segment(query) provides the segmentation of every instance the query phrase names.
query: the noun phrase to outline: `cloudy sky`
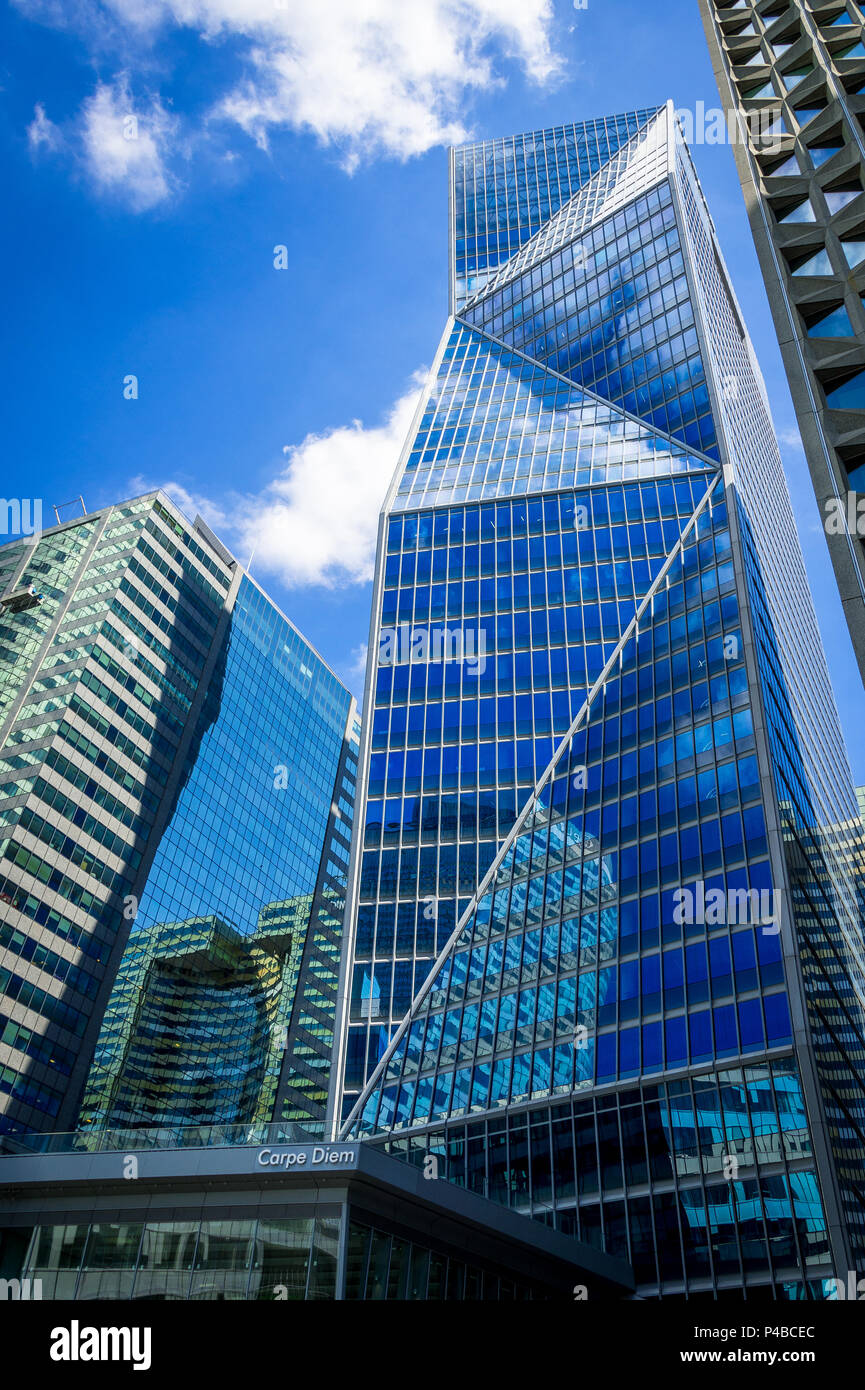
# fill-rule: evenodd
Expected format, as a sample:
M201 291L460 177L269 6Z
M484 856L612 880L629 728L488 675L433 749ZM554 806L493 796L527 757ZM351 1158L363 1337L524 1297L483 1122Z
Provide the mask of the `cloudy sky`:
M3 357L3 493L63 502L81 492L89 509L157 485L167 486L184 508L201 510L358 695L368 622L373 539L377 514L446 315L446 145L675 100L677 106L718 105L695 0L586 0L175 0L3 0L0 129L8 198L0 237L7 276ZM857 781L865 782L861 688L833 582L729 149L702 145L694 153L765 374ZM123 382L137 377L138 399L124 399Z

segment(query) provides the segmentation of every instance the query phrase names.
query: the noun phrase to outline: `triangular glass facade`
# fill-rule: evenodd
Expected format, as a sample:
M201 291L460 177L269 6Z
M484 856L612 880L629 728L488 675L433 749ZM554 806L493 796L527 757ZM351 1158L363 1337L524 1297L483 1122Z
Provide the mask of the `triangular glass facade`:
M670 139L665 112L620 152L609 169L618 168L624 181L606 185L607 169L593 182L605 184L605 197L590 198L591 184L558 214L562 234L552 237L541 231L492 281L488 293L471 301L464 312L467 320L569 378L588 387L691 447L718 457L716 432L671 185ZM587 223L579 208L587 201L598 215Z
M619 148L658 113L656 107L576 124L571 124L511 137L462 146L453 151L452 178L452 304L455 309L485 284L490 273L514 254L529 239L607 163Z
M720 479L712 479L663 573L649 586L624 635L493 866L467 919L404 1024L358 1127L360 1134L428 1123L669 1069L767 1049L792 1041L777 932L763 930L762 911L771 911L771 875L728 531ZM692 921L675 922L677 895L683 884L693 900ZM719 892L736 896L736 922L712 911ZM620 799L604 806L604 783L615 767ZM685 1009L685 977L690 999L704 1008ZM678 783L663 777L667 765L680 774ZM654 704L639 705L640 693L652 692Z
M580 389L551 369L457 319L445 335L440 361L391 502L391 510L408 510L550 492L570 487L710 470L715 461L695 453L636 418L627 418L620 408Z
M836 1265L861 1248L860 1147L865 1130L861 829L763 386L696 178L667 106L629 132L598 169L492 265L448 326L384 511L363 756L367 806L352 888L354 939L341 1064L343 1134L373 1142L632 1261L643 1296L754 1286L762 1297L822 1297ZM495 160L485 174L498 190Z

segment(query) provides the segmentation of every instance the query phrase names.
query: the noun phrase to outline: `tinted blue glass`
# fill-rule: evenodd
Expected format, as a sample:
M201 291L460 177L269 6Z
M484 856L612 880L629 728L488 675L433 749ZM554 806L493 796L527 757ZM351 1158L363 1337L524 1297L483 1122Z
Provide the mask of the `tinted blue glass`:
M403 735L397 709L425 704L424 773L432 820L426 893L453 906L441 961L424 960L408 1017L387 1012L391 1041L374 1076L344 1099L348 1133L374 1136L398 1153L435 1153L449 1179L462 1182L465 1139L509 1131L509 1173L500 1198L548 1220L549 1196L520 1160L519 1125L574 1124L576 1198L553 1204L555 1224L611 1250L620 1236L589 1194L620 1187L626 1108L638 1105L653 1180L702 1183L700 1196L626 1194L625 1224L640 1285L655 1293L659 1279L771 1278L773 1238L765 1224L776 1196L758 1182L761 1162L813 1166L810 1136L800 1112L782 1146L776 1107L800 1092L799 1067L815 1078L815 1056L792 1043L787 992L801 990L796 972L788 979L781 941L795 915L828 1080L830 1015L846 1029L857 1057L862 1037L851 879L833 849L833 829L851 817L840 743L765 397L686 150L669 140L664 114L656 131L632 141L474 287L446 336L392 495L388 550L405 558L382 574L379 634L401 620L432 636L438 624L485 635L487 667L468 683L465 661L378 680L374 796ZM382 847L365 861L359 901L411 899L415 882ZM494 785L499 819L484 839L466 798ZM788 1186L782 1256L804 1265L804 1240L790 1226ZM435 605L418 573L422 552L443 589ZM408 762L393 763L392 796L409 798ZM798 672L797 641L812 663L807 692ZM732 1153L744 1171L734 1192L724 1165ZM832 1114L839 1154L844 1142L839 1107ZM368 1026L355 1002L349 1029ZM713 371L714 419L703 371Z
M652 118L655 108L462 147L453 152L454 263L457 303L483 283L492 269L504 262L608 162L611 156Z
M325 1098L320 1073L292 1070L289 1028L299 1024L308 991L315 991L322 1038L333 1024L354 783L344 759L350 695L313 650L252 581L243 576L222 651L197 728L171 820L161 838L105 1017L84 1102L83 1121L112 1127L179 1122L203 1124L286 1117L321 1122Z

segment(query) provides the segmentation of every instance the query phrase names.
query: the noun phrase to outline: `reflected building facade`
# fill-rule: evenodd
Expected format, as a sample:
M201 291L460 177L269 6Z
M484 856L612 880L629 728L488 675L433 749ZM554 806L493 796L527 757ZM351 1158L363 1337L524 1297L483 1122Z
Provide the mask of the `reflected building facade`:
M245 937L215 917L195 919L135 933L122 961L88 1081L81 1116L82 1125L89 1128L95 1118L106 1128L181 1125L240 1125L245 1122L268 1123L272 1118L307 929L311 894L307 896L291 927L260 930Z
M849 837L857 806L762 380L687 148L671 106L457 149L451 155L451 315L382 515L361 760L363 802L351 872L341 1063L332 1116L344 1138L362 1137L632 1263L641 1297L823 1297L832 1273L864 1257L862 1145L865 1140L865 979L856 869L863 847ZM440 630L461 630L463 660L416 660ZM404 624L412 635L393 656L392 631Z
M4 907L0 935L0 1123L5 1131L72 1130L78 1121L89 1126L219 1122L222 1117L284 1119L321 1125L331 1053L356 762L355 714L352 696L201 520L189 523L164 494L156 493L102 510L0 550L0 898Z

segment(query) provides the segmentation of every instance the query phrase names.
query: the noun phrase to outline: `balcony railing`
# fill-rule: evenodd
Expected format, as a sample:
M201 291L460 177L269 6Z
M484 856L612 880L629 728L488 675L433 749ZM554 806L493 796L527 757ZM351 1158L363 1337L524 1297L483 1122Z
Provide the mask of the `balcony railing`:
M317 1142L321 1138L295 1123L270 1122L199 1126L183 1125L101 1130L94 1129L69 1132L21 1133L0 1136L0 1157L48 1154L95 1153L114 1151L155 1150L173 1150L183 1148L228 1147L247 1145L255 1146Z

